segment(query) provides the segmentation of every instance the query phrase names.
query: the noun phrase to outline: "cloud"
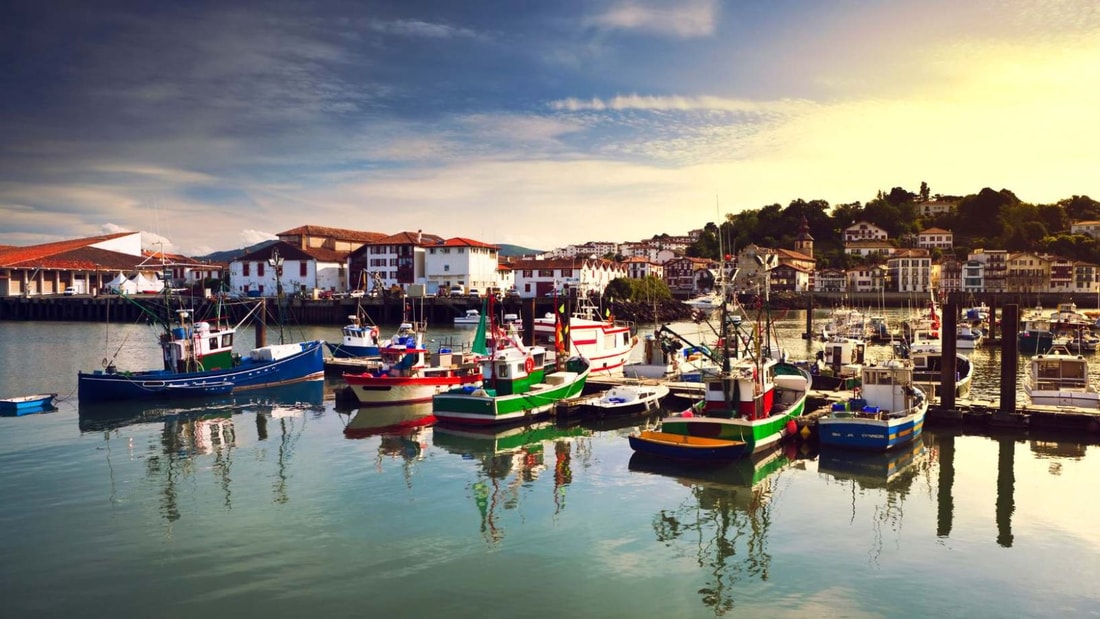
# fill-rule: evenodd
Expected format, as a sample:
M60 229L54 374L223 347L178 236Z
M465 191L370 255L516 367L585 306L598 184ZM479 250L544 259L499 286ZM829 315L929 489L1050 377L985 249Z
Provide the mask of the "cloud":
M735 99L712 96L651 96L632 94L616 96L608 99L596 98L588 99L568 98L549 102L550 108L559 111L577 112L582 111L622 111L631 110L654 111L719 111L724 112L781 113L805 112L817 106L807 100L786 99L775 101L755 101L744 99Z
M587 21L588 25L607 30L639 31L661 36L684 38L709 37L715 33L718 8L715 0L690 0L654 1L624 0L613 4L604 12L590 17Z
M466 38L478 38L479 34L471 29L413 19L411 20L395 20L391 21L373 20L369 22L370 29L376 32L393 35L439 39Z
M274 234L253 229L245 229L241 231L240 238L245 247L251 246L263 242L273 240L277 240L278 237Z

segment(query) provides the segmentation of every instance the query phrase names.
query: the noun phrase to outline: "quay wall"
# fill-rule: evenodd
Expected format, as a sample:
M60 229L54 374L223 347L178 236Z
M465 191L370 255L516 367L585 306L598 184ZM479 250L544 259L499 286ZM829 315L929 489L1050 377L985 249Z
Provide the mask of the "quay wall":
M430 324L446 324L469 309L481 309L481 300L472 298L439 298L415 299L369 299L310 300L290 299L286 301L287 324L344 325L360 306L377 324L397 324L414 311L417 318L425 316ZM156 295L135 295L128 299L110 295L75 295L77 296L0 297L0 320L23 321L51 321L128 322L142 321L163 311L164 299ZM506 301L498 305L504 313L522 313L525 319L552 311L552 300L529 299L515 302ZM198 297L183 297L172 302L173 308L194 309L196 317L208 316L214 314L214 301ZM243 316L259 299L223 302L223 313L232 316ZM278 316L278 307L275 299L266 299L268 322L275 322Z

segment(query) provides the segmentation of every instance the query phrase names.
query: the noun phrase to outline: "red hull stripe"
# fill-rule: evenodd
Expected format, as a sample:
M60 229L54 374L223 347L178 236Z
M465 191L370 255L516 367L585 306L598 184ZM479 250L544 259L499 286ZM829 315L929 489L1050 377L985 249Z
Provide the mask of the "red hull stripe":
M374 387L391 387L413 385L424 385L437 386L458 385L477 382L483 379L481 374L461 376L395 377L384 376L380 377L368 375L354 375L348 374L343 377L349 385L356 385Z

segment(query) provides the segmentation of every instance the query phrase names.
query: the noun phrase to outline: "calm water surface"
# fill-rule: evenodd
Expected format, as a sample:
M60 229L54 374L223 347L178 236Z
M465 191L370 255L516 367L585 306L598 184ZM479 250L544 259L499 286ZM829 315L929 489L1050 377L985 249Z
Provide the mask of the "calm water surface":
M326 395L340 383L320 383L182 409L122 406L83 409L75 402L76 370L97 367L125 341L147 351L118 353L120 369L146 367L159 363L147 326L104 327L85 323L0 323L0 394L11 395L55 390L65 396L56 412L0 419L0 605L4 616L257 616L636 617L756 616L943 617L1100 616L1100 532L1093 524L1100 507L1094 497L1100 474L1099 447L1064 437L977 436L927 430L922 444L889 457L805 452L793 445L754 461L712 470L677 469L633 458L625 437L644 418L563 429L547 426L483 435L430 426L395 429L428 410L339 410ZM795 355L813 346L798 339L805 317L792 311L779 325ZM996 351L979 351L974 362L999 380ZM310 328L293 336L336 338L336 328ZM472 338L472 330L440 329L436 337ZM237 342L247 350L250 333Z

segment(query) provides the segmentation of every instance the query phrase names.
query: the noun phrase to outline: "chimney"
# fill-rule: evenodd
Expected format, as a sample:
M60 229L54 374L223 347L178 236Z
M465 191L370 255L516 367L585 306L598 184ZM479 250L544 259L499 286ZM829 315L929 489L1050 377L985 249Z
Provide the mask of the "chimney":
M417 234L417 244L420 244L422 241L422 230L418 229Z

